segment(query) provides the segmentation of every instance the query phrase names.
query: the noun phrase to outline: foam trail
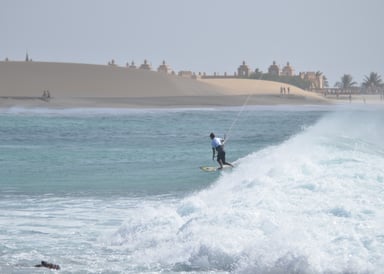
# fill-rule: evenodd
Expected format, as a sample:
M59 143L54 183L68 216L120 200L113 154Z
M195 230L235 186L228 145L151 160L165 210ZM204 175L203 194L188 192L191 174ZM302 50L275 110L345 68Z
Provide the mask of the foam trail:
M131 263L149 266L149 269L200 271L225 271L239 273L377 273L384 269L384 211L384 172L382 168L384 164L384 123L379 112L343 112L327 116L314 126L280 145L264 149L239 160L238 166L231 172L224 172L220 179L208 189L177 202L157 204L143 203L140 208L127 212L128 220L113 236L112 244L126 248Z

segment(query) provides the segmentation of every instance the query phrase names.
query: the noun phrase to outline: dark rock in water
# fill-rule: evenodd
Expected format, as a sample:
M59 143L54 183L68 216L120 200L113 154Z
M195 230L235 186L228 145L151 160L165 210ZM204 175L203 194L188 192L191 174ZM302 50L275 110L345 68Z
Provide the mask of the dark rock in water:
M43 261L40 262L42 263L34 266L37 267L46 267L46 268L59 270L60 268L60 266L55 264L50 263Z

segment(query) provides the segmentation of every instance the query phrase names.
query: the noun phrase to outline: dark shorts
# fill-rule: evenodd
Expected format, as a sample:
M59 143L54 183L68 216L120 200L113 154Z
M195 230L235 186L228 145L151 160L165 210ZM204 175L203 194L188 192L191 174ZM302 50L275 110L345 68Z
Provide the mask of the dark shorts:
M221 147L219 147L215 150L217 150L217 161L220 161L221 159L222 163L225 163L225 152L223 148Z

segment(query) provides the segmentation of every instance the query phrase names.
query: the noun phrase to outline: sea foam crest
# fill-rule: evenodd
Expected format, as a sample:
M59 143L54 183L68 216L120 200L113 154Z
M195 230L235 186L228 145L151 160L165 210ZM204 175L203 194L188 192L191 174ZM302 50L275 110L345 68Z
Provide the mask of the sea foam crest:
M158 205L143 205L140 212L132 211L126 216L131 216L113 237L116 244L128 247L130 262L170 271L224 271L240 273L379 273L384 267L384 215L383 211L384 173L383 121L373 113L332 113L300 134L279 145L266 148L251 154L237 162L237 167L231 171L226 172L209 188L176 202Z

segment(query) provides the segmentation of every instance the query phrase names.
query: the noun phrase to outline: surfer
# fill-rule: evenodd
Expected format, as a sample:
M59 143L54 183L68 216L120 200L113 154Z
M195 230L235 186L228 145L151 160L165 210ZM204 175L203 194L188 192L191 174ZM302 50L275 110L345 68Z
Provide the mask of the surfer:
M224 145L225 139L221 139L217 137L216 138L214 133L211 133L210 135L213 155L212 156L212 160L214 160L216 152L217 150L217 162L218 162L220 166L218 169L222 169L224 165L228 165L232 167L234 166L230 163L226 162L225 157Z

